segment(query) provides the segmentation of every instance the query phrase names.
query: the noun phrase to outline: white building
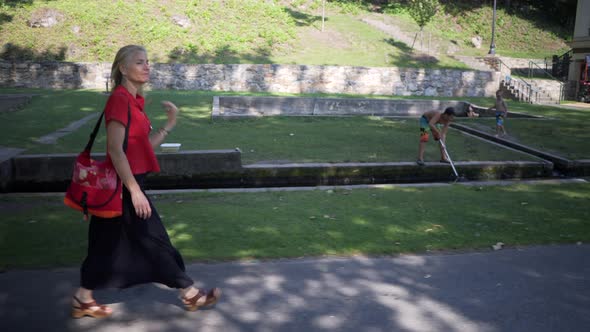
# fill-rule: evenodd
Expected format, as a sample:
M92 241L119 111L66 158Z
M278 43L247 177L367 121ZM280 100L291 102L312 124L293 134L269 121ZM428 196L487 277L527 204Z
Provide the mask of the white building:
M575 84L577 95L579 94L581 89L590 89L590 79L588 71L588 67L590 63L590 0L577 0L577 7L575 25L573 40L569 44L572 49L572 59L569 68L568 80ZM584 86L584 81L588 82L588 86Z

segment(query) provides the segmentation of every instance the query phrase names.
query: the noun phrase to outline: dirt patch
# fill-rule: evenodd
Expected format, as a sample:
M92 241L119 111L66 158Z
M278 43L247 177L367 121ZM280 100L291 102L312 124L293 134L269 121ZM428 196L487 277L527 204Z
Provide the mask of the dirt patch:
M424 32L421 35L417 34L418 28L416 27L415 31L407 31L402 22L395 21L395 18L381 15L382 16L375 16L376 14L372 15L374 16L361 18L361 21L388 34L396 41L404 43L409 47L413 46L415 51L417 51L432 54L440 53L442 47L437 39L433 39L430 35Z
M368 17L364 17L361 21L382 31L386 33L391 36L394 40L402 42L409 46L411 46L413 42L413 37L403 32L400 27L389 20L389 22L385 22L380 20Z
M352 48L353 46L347 38L342 34L336 31L325 29L323 32L317 29L310 29L306 34L306 38L310 38L311 40L315 40L321 43L321 44L329 46L336 49L343 49Z

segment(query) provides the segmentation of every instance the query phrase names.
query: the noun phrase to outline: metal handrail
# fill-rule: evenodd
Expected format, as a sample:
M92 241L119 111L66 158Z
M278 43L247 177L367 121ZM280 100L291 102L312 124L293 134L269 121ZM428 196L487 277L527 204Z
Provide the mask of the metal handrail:
M529 78L532 78L532 75L533 65L537 67L541 70L552 79L558 82L560 85L559 101L560 103L563 99L564 89L564 83L562 82L547 71L542 68L532 61L529 61L529 70L528 74Z
M573 54L573 49L571 49L558 56L557 57L558 59L562 59L567 55L569 55L570 58ZM549 58L545 56L544 61L547 65L548 62L547 59ZM551 56L551 58L551 63L553 60Z
M529 61L529 66L528 77L531 78L532 78L533 65L534 66L543 71L543 73L555 80L559 80L556 78L546 70L542 68L536 63L533 61Z
M530 103L533 103L533 100L538 102L539 96L539 90L532 85L521 78L515 77L509 77L509 82L516 82L514 83L509 83L517 88L520 93L519 97L523 97L524 100Z
M573 54L573 49L571 49L567 51L560 55L554 55L550 57L551 68L552 72L557 64L558 68L562 62L567 58L569 64L569 61L571 61ZM561 81L567 80L567 73L568 69L564 69L565 73L563 73L563 77L559 78L557 79ZM545 70L548 72L547 66L548 62L547 57L544 58L545 66Z
M499 70L501 74L502 72L502 65L507 68L508 68L509 72L508 76L509 80L515 80L516 82L523 83L525 88L524 89L527 94L528 102L532 104L532 96L534 91L535 97L535 101L538 101L538 89L534 88L531 84L520 78L512 77L511 75L511 71L510 67L503 62L498 56L496 59L499 62L500 66ZM518 91L521 91L520 87Z

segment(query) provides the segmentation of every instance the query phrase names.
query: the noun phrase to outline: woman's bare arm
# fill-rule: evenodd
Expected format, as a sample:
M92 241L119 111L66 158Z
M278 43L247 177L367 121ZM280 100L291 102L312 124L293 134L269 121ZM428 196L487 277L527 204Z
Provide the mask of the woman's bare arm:
M162 101L162 107L166 110L168 119L166 125L156 130L151 133L149 139L151 144L154 149L160 145L164 140L165 138L176 125L178 109L172 102L166 101Z
M134 177L130 167L129 162L123 149L123 144L125 137L125 126L121 123L117 121L110 121L107 125L107 150L112 161L113 165L123 184L130 192L133 204L137 215L145 219L149 218L151 214L151 208L148 201Z

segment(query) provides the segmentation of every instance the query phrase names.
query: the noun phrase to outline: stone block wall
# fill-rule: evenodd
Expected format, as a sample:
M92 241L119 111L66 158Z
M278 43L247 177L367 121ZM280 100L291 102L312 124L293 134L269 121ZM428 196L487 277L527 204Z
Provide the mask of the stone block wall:
M415 96L471 97L492 96L499 86L499 74L494 72L465 70L375 67L326 66L251 64L219 65L212 64L153 64L150 83L153 89L173 89L186 90L301 93L336 93ZM60 88L105 88L106 80L110 72L110 64L103 63L31 62L12 62L0 61L0 87Z
M541 90L549 97L555 102L559 102L562 92L562 84L560 81L545 79L538 79L534 78L532 79L527 79L527 81L537 89Z
M346 98L318 98L296 97L272 97L250 96L214 96L212 118L254 117L279 115L284 116L350 116L354 115L369 116L396 116L417 117L429 110L443 110L448 107L454 107L458 116L466 116L466 111L469 104L461 101L451 100L414 100L406 99L400 100L382 99Z
M543 76L545 73L545 69L546 63L545 59L532 59L514 58L506 57L498 56L512 71L514 75L528 76L529 72L529 68L532 69L532 74L536 76ZM552 70L549 62L548 72ZM530 66L529 62L533 62L536 66L534 65Z
M49 61L43 62L16 62L0 61L0 87L7 87L36 88L56 88L67 89L90 88L106 88L106 79L110 74L110 64L102 63L82 63L60 62Z

